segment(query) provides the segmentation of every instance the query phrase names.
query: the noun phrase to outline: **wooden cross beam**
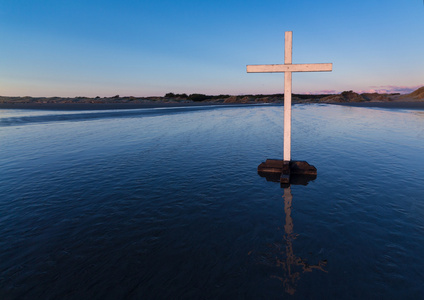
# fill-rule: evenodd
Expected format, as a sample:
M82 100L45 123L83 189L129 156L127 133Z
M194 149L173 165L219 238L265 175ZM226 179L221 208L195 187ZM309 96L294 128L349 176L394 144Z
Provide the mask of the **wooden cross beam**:
M285 72L284 93L284 161L289 162L291 159L291 109L292 87L292 72L311 72L332 71L332 63L310 64L292 64L292 31L285 32L285 53L284 64L258 65L247 65L247 73L270 73Z

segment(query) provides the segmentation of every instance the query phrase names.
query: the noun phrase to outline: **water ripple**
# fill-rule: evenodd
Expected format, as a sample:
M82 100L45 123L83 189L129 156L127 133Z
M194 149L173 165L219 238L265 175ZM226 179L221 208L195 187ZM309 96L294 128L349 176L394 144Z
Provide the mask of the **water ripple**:
M423 292L421 271L424 265L420 258L424 248L424 170L422 129L424 121L420 113L317 105L307 105L293 108L293 158L307 161L318 167L318 178L305 186L290 186L291 200L285 190L257 175L257 165L267 158L281 158L283 113L281 106L232 107L83 113L14 111L2 116L0 135L0 299L38 299L241 298L251 299L270 298L379 299L420 298Z

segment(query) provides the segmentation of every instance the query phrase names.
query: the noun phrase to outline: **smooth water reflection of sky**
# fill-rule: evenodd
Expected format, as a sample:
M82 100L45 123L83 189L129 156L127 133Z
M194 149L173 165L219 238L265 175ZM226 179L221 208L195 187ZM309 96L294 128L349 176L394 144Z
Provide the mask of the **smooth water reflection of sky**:
M0 295L5 298L40 297L78 299L89 296L105 299L128 298L200 298L206 295L215 298L273 299L290 296L295 299L315 298L332 299L419 298L423 293L422 281L424 233L424 141L423 137L424 121L421 111L387 110L327 105L293 105L292 159L306 160L318 168L318 178L305 186L295 185L283 190L278 183L268 182L257 174L257 166L266 159L282 157L283 106L265 106L211 107L204 109L163 109L152 115L150 110L81 112L10 111L0 117L0 181L0 237Z

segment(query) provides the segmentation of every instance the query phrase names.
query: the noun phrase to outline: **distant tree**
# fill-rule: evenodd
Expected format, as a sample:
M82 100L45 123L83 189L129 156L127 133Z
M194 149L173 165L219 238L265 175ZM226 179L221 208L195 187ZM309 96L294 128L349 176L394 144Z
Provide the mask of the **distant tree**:
M203 101L210 98L211 97L204 95L206 94L200 94L194 93L196 94L191 94L188 96L188 100L189 99L193 101Z
M168 93L163 97L168 98L182 98L187 99L189 96L186 94L185 93L181 94Z

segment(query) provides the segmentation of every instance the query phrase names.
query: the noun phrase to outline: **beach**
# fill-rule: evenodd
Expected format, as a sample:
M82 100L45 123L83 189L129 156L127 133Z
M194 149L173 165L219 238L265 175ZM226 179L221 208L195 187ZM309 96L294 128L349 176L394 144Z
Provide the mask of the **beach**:
M190 102L186 103L182 102L162 102L154 101L156 102L144 103L0 103L0 109L28 109L51 110L105 110L128 109L158 108L175 107L198 106L213 105L211 104L220 105L226 105L224 104L211 103L199 102Z
M356 102L350 103L331 103L329 104L346 106L359 107L369 107L382 108L386 108L391 109L389 108L398 109L424 109L424 102L414 101L398 101L394 102L362 102L354 103Z

